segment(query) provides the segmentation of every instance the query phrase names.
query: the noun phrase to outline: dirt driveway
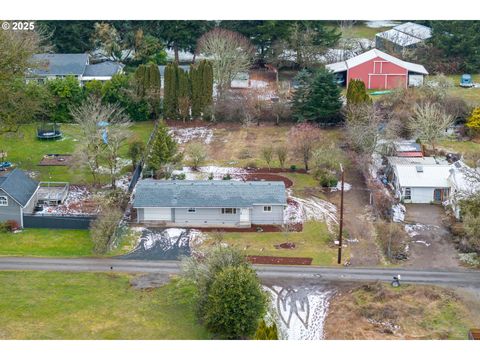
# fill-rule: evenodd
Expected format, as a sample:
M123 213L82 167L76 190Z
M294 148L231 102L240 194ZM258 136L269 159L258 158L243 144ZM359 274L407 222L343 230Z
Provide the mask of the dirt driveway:
M443 207L439 205L421 204L407 204L406 208L405 229L409 235L411 241L409 245L409 259L405 262L405 266L416 268L443 268L447 269L459 267L458 254L454 246L451 238L451 234L443 224L442 219L445 215Z
M362 174L353 166L347 169L346 173L345 182L351 185L351 190L344 192L344 222L349 241L347 241L351 251L351 257L350 261L352 266L376 266L381 264L381 258L379 250L375 240L375 234L373 224L373 220L372 209L369 203L369 193L366 189L366 185ZM340 191L327 194L327 198L339 208L340 204Z

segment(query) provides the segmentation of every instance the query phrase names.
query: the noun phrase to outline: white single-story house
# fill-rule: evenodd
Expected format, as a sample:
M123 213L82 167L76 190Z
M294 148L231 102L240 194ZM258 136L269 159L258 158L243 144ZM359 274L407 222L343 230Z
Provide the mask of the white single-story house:
M136 187L133 207L137 213L137 222L165 226L200 227L250 227L254 225L284 225L284 210L287 206L285 186L283 182L273 181L250 181L252 182L214 180L210 181L168 181L147 179L139 182Z
M34 81L43 82L47 80L72 76L76 78L81 84L92 80L103 81L111 80L113 75L123 72L124 65L113 61L107 61L91 64L89 55L84 53L80 54L46 54L37 54L33 55L32 60L37 67L30 69L26 77L26 81Z
M449 199L450 192L450 184L448 180L450 173L451 166L446 160L433 157L425 157L421 158L411 157L387 157L388 161L388 166L387 175L395 190L396 196L402 201L406 203L441 203Z
M451 207L454 214L457 219L461 219L461 210L460 201L480 191L480 183L476 180L480 178L480 171L471 168L461 161L457 161L451 166L448 181L450 188L450 195L448 201L448 203Z

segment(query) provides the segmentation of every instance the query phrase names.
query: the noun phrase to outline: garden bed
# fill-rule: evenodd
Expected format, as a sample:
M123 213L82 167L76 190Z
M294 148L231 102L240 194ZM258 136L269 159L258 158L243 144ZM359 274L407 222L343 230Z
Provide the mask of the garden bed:
M313 259L304 257L286 257L264 256L257 256L253 255L251 256L247 256L248 261L254 264L262 264L283 265L311 265Z
M71 164L72 160L72 155L66 154L45 154L42 159L38 165L41 166L66 166Z
M248 181L280 181L284 182L286 188L291 188L289 187L293 186L293 181L291 180L286 177L280 175L269 173L248 173L243 175L242 176L243 180Z
M229 227L221 228L217 227L213 228L196 228L204 232L215 232L242 233L247 233L256 232L260 233L267 232L269 233L274 232L283 232L284 230L282 226L276 225L253 225L250 227L241 228ZM289 232L301 232L303 229L303 224L299 223L300 224L289 224ZM262 229L262 231L257 231L258 227Z

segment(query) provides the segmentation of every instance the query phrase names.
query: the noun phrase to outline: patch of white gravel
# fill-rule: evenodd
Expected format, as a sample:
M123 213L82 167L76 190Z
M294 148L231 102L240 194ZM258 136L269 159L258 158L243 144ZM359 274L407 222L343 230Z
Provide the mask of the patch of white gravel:
M399 25L400 23L399 21L385 20L372 20L370 21L366 21L365 24L367 27L372 28L376 28L393 27Z
M213 180L222 180L225 175L230 175L231 180L241 180L243 179L242 175L246 174L248 171L242 168L232 167L209 166L199 167L196 172L190 167L183 167L182 170L174 170L173 173L174 175L185 174L185 180L208 180L209 176L213 176Z

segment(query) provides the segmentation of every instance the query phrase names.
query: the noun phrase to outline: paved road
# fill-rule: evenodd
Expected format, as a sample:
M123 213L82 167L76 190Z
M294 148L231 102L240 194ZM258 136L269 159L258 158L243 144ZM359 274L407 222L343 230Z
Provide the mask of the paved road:
M380 268L335 268L307 266L279 266L257 265L255 267L260 277L264 279L320 280L327 281L390 281L395 274L400 274L403 282L475 287L480 289L480 272L464 270L460 271L425 270ZM40 258L18 257L0 257L0 270L32 270L86 272L103 272L152 273L175 274L180 272L179 261L150 261L85 258Z

